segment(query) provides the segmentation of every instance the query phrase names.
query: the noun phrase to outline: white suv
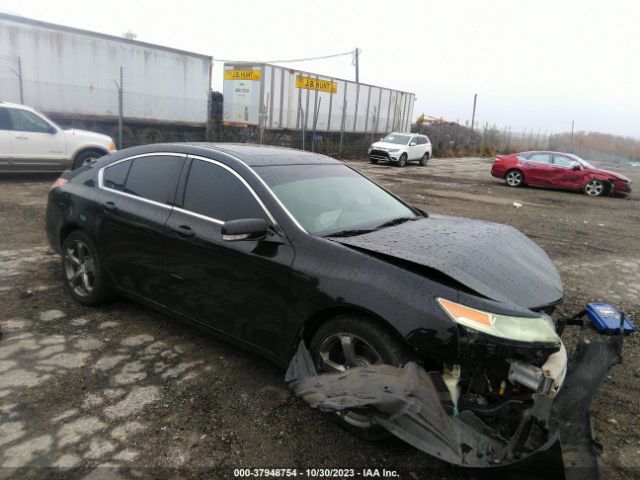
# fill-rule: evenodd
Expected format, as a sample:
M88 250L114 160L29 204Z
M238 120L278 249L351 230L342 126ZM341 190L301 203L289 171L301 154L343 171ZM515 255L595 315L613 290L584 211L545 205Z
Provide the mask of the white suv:
M394 163L400 167L404 166L408 161L417 161L424 166L432 155L432 146L430 140L426 135L394 132L374 143L369 148L368 153L370 161L375 164L381 161L386 161Z
M0 101L0 172L35 172L60 171L71 168L77 168L115 150L115 145L112 139L108 136L92 132L74 129L63 130L44 115L27 106L8 103Z

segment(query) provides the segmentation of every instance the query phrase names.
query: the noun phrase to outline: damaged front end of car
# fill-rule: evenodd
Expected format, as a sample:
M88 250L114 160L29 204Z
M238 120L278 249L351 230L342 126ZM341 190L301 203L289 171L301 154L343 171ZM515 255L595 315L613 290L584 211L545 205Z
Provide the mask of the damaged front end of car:
M419 362L410 362L400 368L384 364L353 368L341 373L318 373L306 347L302 341L287 370L286 380L296 395L313 407L328 412L343 414L351 410L368 413L383 428L421 451L454 465L477 468L515 465L553 448L562 453L564 479L600 478L600 446L593 434L590 415L591 402L610 368L622 359L622 328L616 336L593 338L592 331L583 322L574 350L568 355L560 338L566 325L559 321L554 328L558 343L532 342L533 348L526 349L475 330L467 341L472 343L477 356L460 360L460 364L446 365L439 371L429 371Z

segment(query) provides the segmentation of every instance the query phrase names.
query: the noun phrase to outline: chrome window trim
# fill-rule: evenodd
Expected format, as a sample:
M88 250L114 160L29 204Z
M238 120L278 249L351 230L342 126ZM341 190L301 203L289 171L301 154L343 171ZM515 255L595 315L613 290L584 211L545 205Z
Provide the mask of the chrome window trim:
M225 222L221 220L210 217L187 210L177 207L173 207L174 211L175 211L191 216L220 225L223 225Z
M274 200L296 226L300 230L305 233L308 233L291 213L284 205L262 178L250 166L240 159L231 154L220 150L216 150L217 153L224 155L246 166L250 170L253 175L264 187L267 190Z
M181 154L169 152L153 152L151 153L147 153L135 155L118 160L101 168L98 173L98 187L103 190L118 194L129 198L134 199L170 210L174 207L165 203L159 202L139 196L131 194L104 186L104 171L109 168L123 162L133 160L137 158L152 156L170 156L187 158L187 154Z

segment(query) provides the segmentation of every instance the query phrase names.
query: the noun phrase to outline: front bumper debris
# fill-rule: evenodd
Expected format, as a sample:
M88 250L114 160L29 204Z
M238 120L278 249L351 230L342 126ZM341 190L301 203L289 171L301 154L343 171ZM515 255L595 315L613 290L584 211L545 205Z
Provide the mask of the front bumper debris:
M594 437L590 416L591 402L611 366L621 361L622 336L591 341L582 335L569 363L566 377L561 389L553 398L549 394L532 393L533 403L521 416L518 426L511 438L505 438L486 424L470 410L463 410L458 415L450 414L451 397L439 372L428 372L415 362L410 362L402 368L384 365L353 368L343 373L318 374L308 351L302 341L290 364L285 379L295 394L313 407L326 412L338 412L350 409L365 410L373 416L378 424L399 438L428 454L459 466L480 468L512 465L555 447L561 449L565 479L570 480L583 480L600 478L601 470L600 454L603 448Z

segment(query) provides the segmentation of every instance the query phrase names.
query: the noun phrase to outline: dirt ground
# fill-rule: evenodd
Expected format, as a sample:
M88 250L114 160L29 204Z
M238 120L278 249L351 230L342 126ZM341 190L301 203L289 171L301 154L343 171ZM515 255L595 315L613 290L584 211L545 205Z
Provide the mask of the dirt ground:
M267 361L229 345L166 316L123 299L102 308L87 308L73 302L62 286L59 258L48 248L43 226L47 191L54 177L48 176L0 177L0 324L4 337L0 342L0 478L234 478L234 468L340 468L396 470L401 478L457 479L490 478L486 473L456 469L429 457L396 439L368 443L353 437L289 394L283 381L283 372ZM565 313L576 312L588 301L605 300L623 308L640 324L640 193L630 200L586 197L580 194L530 188L511 189L489 175L490 159L433 159L426 168L411 164L403 169L353 160L348 163L415 205L432 212L471 217L515 225L545 248L560 270L566 287ZM636 335L626 340L623 364L613 367L592 408L595 428L603 444L607 478L640 478L640 350ZM640 188L640 167L622 171Z

